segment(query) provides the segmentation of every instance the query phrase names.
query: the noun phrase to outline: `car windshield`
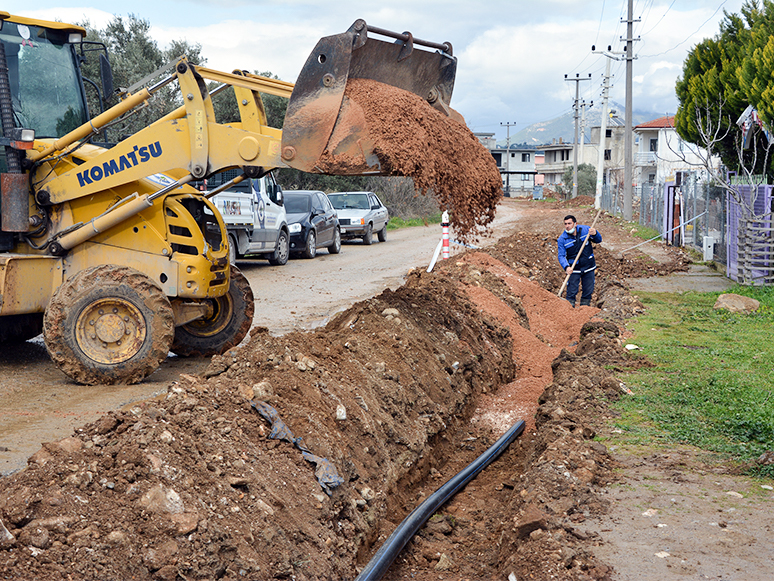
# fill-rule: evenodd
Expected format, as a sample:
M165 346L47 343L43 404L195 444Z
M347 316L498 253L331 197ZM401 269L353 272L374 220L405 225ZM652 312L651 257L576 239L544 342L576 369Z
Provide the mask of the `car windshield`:
M367 194L329 194L329 198L333 206L336 210L357 209L361 209L368 210L370 207Z
M286 192L284 204L287 213L291 214L296 213L308 213L310 209L311 200L310 196L302 194L292 194Z

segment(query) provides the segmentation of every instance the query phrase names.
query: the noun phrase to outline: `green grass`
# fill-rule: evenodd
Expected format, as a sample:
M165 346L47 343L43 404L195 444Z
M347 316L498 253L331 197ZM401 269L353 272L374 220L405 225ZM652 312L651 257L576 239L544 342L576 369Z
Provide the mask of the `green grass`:
M660 235L659 231L653 228L635 223L631 223L631 227L630 230L634 236L643 240L649 240Z
M391 217L387 226L388 230L392 230L405 227L424 226L431 224L441 224L441 213L439 213L423 218L417 218L405 219L398 217Z
M774 449L774 345L771 338L774 321L774 288L740 288L731 291L760 300L761 308L753 315L739 315L712 309L719 293L640 293L647 310L634 324L635 336L629 341L638 345L656 366L631 373L626 381L635 393L615 404L622 414L615 424L626 433L628 443L641 444L649 440L690 444L751 466L750 472L774 477L774 466L759 467L753 463L764 451Z

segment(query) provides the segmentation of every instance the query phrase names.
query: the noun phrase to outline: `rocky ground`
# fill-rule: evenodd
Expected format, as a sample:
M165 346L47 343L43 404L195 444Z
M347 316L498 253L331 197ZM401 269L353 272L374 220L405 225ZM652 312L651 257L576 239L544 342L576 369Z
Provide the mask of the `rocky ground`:
M665 251L661 262L642 252L620 254L626 233L607 215L598 225L608 243L596 249L600 270L593 307L572 308L555 294L564 277L555 263L555 235L565 207L536 206L549 228L537 220L487 250L470 251L439 265L433 273L413 271L404 286L351 306L322 328L275 337L256 326L246 344L214 359L202 376L181 375L162 397L105 416L63 440L44 445L24 471L3 479L0 497L0 577L8 579L354 579L392 530L417 504L484 451L513 423L524 418L529 428L501 457L436 513L396 560L384 579L616 579L615 569L597 555L602 531L588 524L612 512L608 484L619 481L624 462L595 437L610 432L608 403L624 393L619 375L644 359L630 360L621 340L625 320L643 309L626 287L625 278L685 269L689 259L678 251ZM594 211L582 207L576 211L581 222L590 223Z

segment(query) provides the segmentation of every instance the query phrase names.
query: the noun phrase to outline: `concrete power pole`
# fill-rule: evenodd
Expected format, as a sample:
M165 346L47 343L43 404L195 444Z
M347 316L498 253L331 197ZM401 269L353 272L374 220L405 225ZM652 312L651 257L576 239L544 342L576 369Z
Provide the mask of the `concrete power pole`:
M506 170L506 196L510 198L510 187L509 182L510 174L509 170L510 148L510 135L509 137L510 126L514 126L517 124L512 122L504 123L500 122L501 126L505 125L507 129L506 146L506 162L505 166Z
M572 81L576 83L576 93L574 105L574 114L575 128L573 150L573 179L572 198L577 197L577 174L578 158L579 136L579 82L591 79L591 74L590 72L588 78L580 78L578 73L576 73L576 78L569 78L565 73L565 81Z
M632 88L633 66L633 30L633 0L628 0L627 22L626 53L626 83L625 128L624 193L624 219L628 221L632 220L633 210L632 181L633 177L632 128Z
M593 107L593 100L588 105L584 100L581 104L580 138L579 153L580 164L584 163L585 130L586 128L586 109Z
M594 46L592 46L592 52L598 54L602 54L608 58L606 64L606 69L603 86L603 106L599 142L595 202L595 209L601 209L601 204L602 190L604 171L604 157L606 141L607 122L609 114L608 109L609 94L611 73L610 74L611 60L620 60L614 55L622 55L625 53L612 53L612 46L608 46L607 51L596 51Z

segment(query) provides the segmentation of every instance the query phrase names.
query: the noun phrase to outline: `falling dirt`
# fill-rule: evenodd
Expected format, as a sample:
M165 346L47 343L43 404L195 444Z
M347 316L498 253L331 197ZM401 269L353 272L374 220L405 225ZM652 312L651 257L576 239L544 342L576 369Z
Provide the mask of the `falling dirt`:
M496 203L502 198L501 178L493 157L465 125L428 106L425 100L414 94L392 86L365 79L350 79L347 83L341 113L327 149L317 166L326 173L340 173L342 167L357 168L366 173L371 169L367 152L373 150L379 160L382 174L413 177L417 191L434 194L441 210L448 210L456 236L462 241L470 240L486 232L486 226L494 219ZM362 127L366 127L371 141L354 149L359 154L363 151L365 155L352 155L353 148L346 143L352 134L363 134ZM337 147L347 153L336 154Z

